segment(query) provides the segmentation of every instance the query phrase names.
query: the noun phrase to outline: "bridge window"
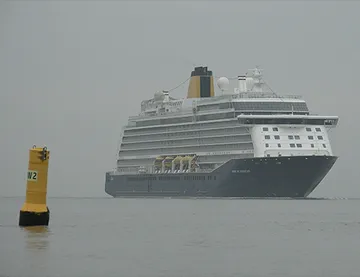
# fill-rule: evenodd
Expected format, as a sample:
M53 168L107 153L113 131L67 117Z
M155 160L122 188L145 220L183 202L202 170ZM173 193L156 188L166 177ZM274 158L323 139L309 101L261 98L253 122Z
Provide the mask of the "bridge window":
M261 124L259 125L268 124L280 125L283 124L291 124L310 125L318 125L316 126L326 125L325 120L321 118L317 119L311 118L298 118L294 117L282 118L251 118L242 117L244 118L239 118L238 120L240 124ZM321 130L319 126L317 132L320 132ZM330 125L334 125L337 123L333 123Z
M268 131L268 127L263 127L263 131Z
M273 127L273 131L278 131L278 128L277 127Z
M309 141L310 140L313 140L313 136L308 136Z
M270 139L270 136L269 135L265 135L265 139Z
M311 128L307 127L306 130L306 131L311 132Z
M237 102L233 103L234 106L236 110L247 111L287 111L291 112L292 110L295 111L299 111L308 112L308 108L306 104L302 102L298 103L290 102L253 102L245 101L247 102Z
M280 137L279 135L275 135L274 137L277 141L278 139L279 141Z
M326 144L323 144L323 147L326 148Z
M320 140L323 140L323 137L322 136L318 136L316 137Z

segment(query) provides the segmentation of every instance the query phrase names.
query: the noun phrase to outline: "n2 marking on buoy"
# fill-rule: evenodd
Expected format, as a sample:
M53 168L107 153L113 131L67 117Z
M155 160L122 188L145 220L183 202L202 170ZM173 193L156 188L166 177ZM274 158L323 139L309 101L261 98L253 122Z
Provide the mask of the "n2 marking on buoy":
M27 179L28 181L32 181L36 182L38 177L38 172L36 171L29 170L27 175Z

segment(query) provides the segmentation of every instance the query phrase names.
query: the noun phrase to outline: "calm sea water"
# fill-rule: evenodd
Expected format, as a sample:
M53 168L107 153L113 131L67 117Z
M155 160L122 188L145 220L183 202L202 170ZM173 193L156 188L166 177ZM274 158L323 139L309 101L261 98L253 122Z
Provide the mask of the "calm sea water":
M25 229L18 227L18 214L24 198L0 198L0 276L34 277L51 276L124 276L128 277L139 276L197 276L201 277L242 276L328 276L360 276L360 200L304 200L174 199L48 198L51 215L49 228Z

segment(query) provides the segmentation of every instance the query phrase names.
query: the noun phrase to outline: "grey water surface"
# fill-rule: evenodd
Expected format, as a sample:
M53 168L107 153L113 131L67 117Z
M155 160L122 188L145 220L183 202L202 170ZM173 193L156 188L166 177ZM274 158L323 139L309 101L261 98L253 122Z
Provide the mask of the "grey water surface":
M51 212L49 228L19 228L18 223L18 213L25 198L0 198L0 276L34 277L51 276L124 276L128 277L175 276L219 277L224 276L302 276L360 276L360 200L255 200L233 199L123 199L101 198L48 198L48 204Z

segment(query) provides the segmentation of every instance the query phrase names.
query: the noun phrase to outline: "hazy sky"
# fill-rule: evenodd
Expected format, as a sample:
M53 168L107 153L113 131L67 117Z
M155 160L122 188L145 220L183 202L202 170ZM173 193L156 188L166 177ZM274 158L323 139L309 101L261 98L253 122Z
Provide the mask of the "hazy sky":
M121 129L128 117L139 111L141 100L151 98L156 90L173 88L187 78L195 65L207 65L218 76L236 76L259 64L264 70L264 77L278 94L302 94L313 113L340 116L339 127L330 132L332 147L339 159L331 171L311 196L360 197L359 138L359 86L360 60L359 1L320 1L313 3L309 1L229 1L145 1L9 1L0 3L0 143L0 172L1 176L0 195L25 195L28 150L34 144L47 145L51 153L48 188L48 196L104 196L104 173L114 167ZM174 97L186 96L187 83L174 92Z

